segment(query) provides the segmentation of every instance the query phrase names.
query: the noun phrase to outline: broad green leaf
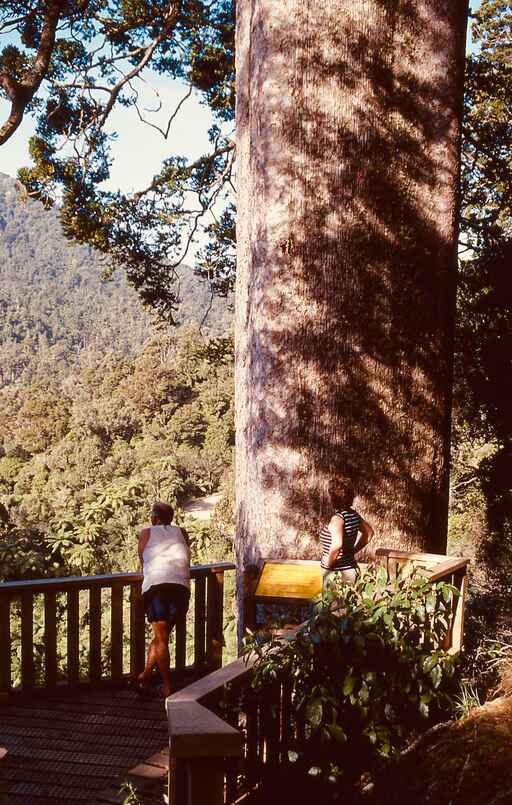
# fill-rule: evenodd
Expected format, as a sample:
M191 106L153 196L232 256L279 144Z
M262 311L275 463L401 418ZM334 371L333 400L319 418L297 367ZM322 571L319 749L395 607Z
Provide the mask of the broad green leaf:
M355 685L357 680L355 676L350 675L345 678L343 685L343 695L348 696L353 692Z
M429 657L426 657L423 661L422 668L425 673L429 673L434 666L438 664L438 658L435 654Z
M453 594L450 588L446 586L443 586L442 590L442 594L445 602L449 603L452 600Z
M337 724L327 724L327 729L334 740L340 743L344 743L348 740L346 734L342 728Z
M359 698L362 703L365 704L368 702L370 696L370 692L366 682L363 682L359 691Z
M315 699L307 704L305 714L307 720L313 729L316 729L320 724L322 720L323 714L323 705L321 699Z
M382 588L386 586L388 581L388 577L386 568L380 565L377 572L377 585Z
M376 744L377 740L377 735L374 729L370 729L366 731L365 732L372 745Z
M437 665L431 670L430 675L435 688L437 689L441 682L443 674L440 666Z

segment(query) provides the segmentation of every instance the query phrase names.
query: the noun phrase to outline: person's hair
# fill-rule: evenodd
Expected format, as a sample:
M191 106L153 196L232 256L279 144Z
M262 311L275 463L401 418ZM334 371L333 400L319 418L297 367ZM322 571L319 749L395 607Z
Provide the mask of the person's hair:
M334 509L345 510L351 507L355 496L355 491L351 482L347 479L332 479L329 483L328 488L330 500Z
M152 515L157 518L165 525L170 525L172 521L174 515L174 511L172 507L168 504L164 502L160 501L156 501L152 507Z

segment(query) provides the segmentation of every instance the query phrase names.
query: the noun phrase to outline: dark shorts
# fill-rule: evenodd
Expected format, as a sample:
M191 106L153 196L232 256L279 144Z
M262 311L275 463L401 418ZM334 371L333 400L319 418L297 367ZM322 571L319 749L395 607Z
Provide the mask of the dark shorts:
M160 621L166 621L172 628L180 616L184 616L187 612L189 604L190 592L185 586L179 584L169 583L163 583L149 588L143 595L144 606L146 615L149 622Z

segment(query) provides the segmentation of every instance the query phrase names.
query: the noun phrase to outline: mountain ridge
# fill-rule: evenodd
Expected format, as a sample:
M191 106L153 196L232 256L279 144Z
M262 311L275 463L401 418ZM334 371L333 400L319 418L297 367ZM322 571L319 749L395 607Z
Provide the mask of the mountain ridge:
M63 235L57 209L46 210L36 201L22 196L22 186L16 180L0 172L0 387L16 383L28 383L40 376L62 377L70 370L110 354L128 356L136 354L145 342L163 328L156 326L150 314L143 309L135 291L129 287L121 268L108 280L101 278L106 263L91 247L71 243ZM178 320L183 324L191 323L200 324L210 301L208 285L195 276L190 266L182 266L180 283L183 302L178 312ZM229 301L216 298L203 331L208 336L224 335L229 329L231 317Z

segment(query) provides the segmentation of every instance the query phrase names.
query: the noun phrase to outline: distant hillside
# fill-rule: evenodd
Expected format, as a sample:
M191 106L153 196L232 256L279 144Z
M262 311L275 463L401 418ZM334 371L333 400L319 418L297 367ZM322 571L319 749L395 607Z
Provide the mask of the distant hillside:
M57 210L46 211L38 202L20 200L17 181L0 172L0 387L13 382L29 382L36 376L63 375L72 367L92 364L105 354L131 355L136 353L148 337L155 332L149 315L143 310L136 294L127 284L120 270L110 281L102 281L102 260L88 247L70 244L62 234ZM184 266L181 283L183 302L181 322L201 321L209 301L208 288ZM206 334L221 335L229 329L231 321L230 305L224 300L216 299L203 330Z

